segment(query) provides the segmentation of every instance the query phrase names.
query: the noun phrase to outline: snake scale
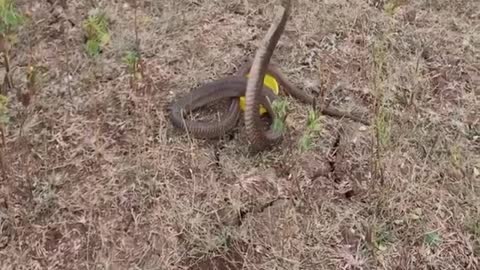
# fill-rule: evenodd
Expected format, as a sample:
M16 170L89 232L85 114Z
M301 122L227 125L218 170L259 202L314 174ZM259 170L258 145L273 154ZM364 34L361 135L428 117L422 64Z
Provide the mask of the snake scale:
M277 133L271 129L266 131L262 130L258 106L263 105L266 109L269 116L273 119L275 115L270 105L278 97L263 85L263 78L267 72L275 78L288 94L307 104L314 104L315 99L292 84L275 64L269 62L277 43L284 31L291 7L290 0L282 0L282 5L275 15L274 20L255 55L253 60L248 58L245 64L240 68L236 74L202 85L171 104L170 109L170 120L175 127L185 130L194 136L200 138L216 138L225 134L235 127L240 116L239 97L246 96L246 106L244 116L247 137L253 152L261 151L279 142L282 138L281 134ZM192 111L213 102L217 102L226 98L230 99L231 103L228 110L219 121L209 123L187 120L183 117L183 113ZM360 117L346 113L330 107L320 109L323 114L335 117L347 117L368 125L369 123ZM249 79L245 76L250 73Z

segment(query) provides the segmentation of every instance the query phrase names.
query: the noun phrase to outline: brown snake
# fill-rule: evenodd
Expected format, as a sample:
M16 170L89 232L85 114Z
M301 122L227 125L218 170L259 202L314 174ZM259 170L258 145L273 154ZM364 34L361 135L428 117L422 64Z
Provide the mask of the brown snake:
M265 132L261 131L260 126L260 119L258 113L257 113L261 95L261 88L263 84L263 79L266 73L273 52L284 30L290 11L291 4L289 0L282 1L283 5L275 15L274 20L255 55L250 72L250 77L248 80L245 98L246 100L246 105L244 117L247 136L250 141L251 149L254 153L260 151L278 142L282 139L282 135L271 128Z
M196 137L203 138L216 138L222 136L235 127L240 115L239 101L239 97L244 96L247 84L247 78L239 76L230 76L222 79L207 83L194 90L171 105L170 110L170 119L174 125L178 128L184 129L191 133ZM216 102L225 98L231 98L232 100L229 109L225 115L220 121L211 123L199 122L184 119L181 112L185 111L188 112L204 106L210 103ZM273 92L263 87L260 103L264 106L272 118L274 114L269 102L274 101L277 97Z
M278 67L269 62L275 47L283 31L290 12L290 0L282 0L283 6L276 14L275 18L253 60L249 59L235 75L204 84L170 105L170 119L175 127L186 130L196 137L203 138L215 138L223 135L235 127L240 115L239 97L246 96L245 122L246 132L254 152L260 151L280 141L282 136L271 129L266 132L262 131L258 107L261 103L266 109L272 120L275 116L270 104L278 97L263 85L263 79L266 73L271 74L283 87L287 93L307 104L314 104L314 98L294 86L282 73ZM192 111L209 103L217 102L226 98L231 98L230 108L220 121L211 123L199 122L183 119L182 111ZM347 117L368 125L368 122L359 117L328 107L321 110L323 114L335 117ZM250 72L250 79L245 77Z

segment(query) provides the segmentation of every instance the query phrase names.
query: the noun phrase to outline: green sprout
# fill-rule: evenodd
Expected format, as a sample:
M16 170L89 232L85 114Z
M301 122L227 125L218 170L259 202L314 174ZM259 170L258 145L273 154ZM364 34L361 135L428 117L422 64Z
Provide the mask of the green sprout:
M0 95L0 126L2 126L8 124L9 120L8 109L7 107L8 103L8 99L6 96L2 95Z
M138 80L141 76L140 72L138 71L138 67L140 59L140 55L137 51L133 50L130 51L129 50L123 58L123 61L127 66L130 73L134 75Z
M313 144L313 140L316 136L321 130L321 124L319 116L315 110L311 109L308 113L307 121L306 130L300 139L299 143L299 147L302 152L307 150L311 148Z
M19 14L14 5L14 1L12 0L0 0L0 33L4 35L7 35L13 31L15 31L24 21L24 20L23 16Z
M272 109L274 112L276 117L275 118L273 122L273 130L276 132L282 133L286 128L285 121L288 111L288 103L286 100L280 99L272 102Z
M104 46L108 44L110 40L110 36L108 26L108 21L105 13L96 9L93 10L85 21L83 27L86 34L87 41L86 46L87 53L91 56L95 56L99 54Z

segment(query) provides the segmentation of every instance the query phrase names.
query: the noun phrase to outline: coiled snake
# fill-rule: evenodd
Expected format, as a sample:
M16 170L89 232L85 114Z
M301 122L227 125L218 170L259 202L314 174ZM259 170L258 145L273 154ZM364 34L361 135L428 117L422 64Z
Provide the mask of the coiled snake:
M238 72L231 76L204 84L171 104L170 109L170 120L175 127L186 130L195 137L202 138L216 138L223 135L235 127L240 116L239 97L246 96L246 106L244 116L247 137L253 152L262 151L282 140L282 135L271 129L262 132L259 110L259 105L263 105L272 119L276 117L270 105L278 97L263 85L263 78L268 71L277 80L287 93L307 104L314 104L314 98L294 86L282 73L278 67L269 62L278 41L284 30L291 8L290 0L282 0L282 5L275 15L274 20L255 55L254 61L248 60ZM184 119L182 112L192 111L213 102L216 102L226 98L232 99L228 110L220 121L212 123L197 122ZM320 109L322 113L335 117L347 117L368 125L368 122L359 117L342 112L330 107ZM246 79L246 74L250 74L250 78Z

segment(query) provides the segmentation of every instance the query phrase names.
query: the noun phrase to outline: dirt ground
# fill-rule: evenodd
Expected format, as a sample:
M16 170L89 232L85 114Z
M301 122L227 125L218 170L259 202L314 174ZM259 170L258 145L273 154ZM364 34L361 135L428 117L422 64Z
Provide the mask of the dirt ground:
M277 147L254 156L249 155L242 121L231 135L218 140L199 140L173 127L168 118L168 104L202 83L234 73L243 56L253 56L272 20L274 1L242 0L193 1L189 0L140 1L137 10L137 29L145 75L132 86L131 75L122 59L135 45L135 10L131 1L18 1L19 10L31 17L18 32L17 42L10 52L13 82L16 88L8 93L9 122L4 126L3 163L0 185L0 269L377 269L480 269L480 1L472 0L371 1L367 0L295 0L287 27L272 57L294 84L311 93L323 93L326 101L343 110L367 110L372 126L325 116L320 117L320 132L307 152L299 150L299 141L306 127L308 106L282 94L290 104L285 138ZM87 56L82 24L95 4L108 15L111 40L98 57ZM15 93L26 88L28 64L40 65L44 71L29 107L25 108ZM391 13L393 2L405 2Z

